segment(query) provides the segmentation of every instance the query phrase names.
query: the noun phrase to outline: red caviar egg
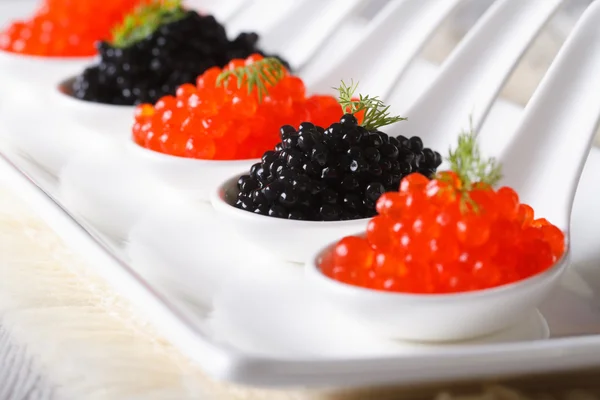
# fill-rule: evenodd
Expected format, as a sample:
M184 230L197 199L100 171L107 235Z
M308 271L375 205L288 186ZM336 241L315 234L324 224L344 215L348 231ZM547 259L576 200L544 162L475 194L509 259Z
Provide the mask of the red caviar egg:
M361 268L370 268L374 259L374 251L367 240L357 237L350 236L343 239L336 245L334 252L334 257L333 261L336 266L357 266Z

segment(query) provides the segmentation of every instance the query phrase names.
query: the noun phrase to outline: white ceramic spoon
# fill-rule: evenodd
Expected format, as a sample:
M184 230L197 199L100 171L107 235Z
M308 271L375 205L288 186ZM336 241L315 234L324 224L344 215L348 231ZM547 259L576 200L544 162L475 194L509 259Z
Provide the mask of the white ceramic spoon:
M513 69L538 33L562 2L562 0L497 0L470 31L443 65L437 78L406 112L398 110L409 119L385 129L390 134L417 135L422 137L426 146L444 152L454 143L460 130L467 127L471 115L476 129L481 125L504 83ZM394 97L406 97L406 93L395 93L390 94L389 104L394 104Z
M527 107L524 118L510 146L500 153L505 166L505 182L514 187L526 201L530 201L542 217L547 217L565 231L567 235L572 203L578 181L600 118L600 76L597 72L600 68L600 2L595 2L588 9L565 44ZM379 335L406 339L439 341L458 340L489 334L514 324L536 308L551 292L569 263L570 250L547 271L522 281L495 288L465 293L442 295L414 295L376 291L340 283L323 275L318 266L325 251L332 250L331 245L319 252L306 266L307 276L319 291L342 310L352 315Z

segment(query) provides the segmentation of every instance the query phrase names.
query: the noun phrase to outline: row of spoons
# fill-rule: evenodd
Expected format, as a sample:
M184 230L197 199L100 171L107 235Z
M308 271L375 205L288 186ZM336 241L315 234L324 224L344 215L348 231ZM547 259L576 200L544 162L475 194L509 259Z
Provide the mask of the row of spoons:
M112 127L109 134L124 132L117 140L125 141L132 152L180 183L185 182L179 189L189 190L191 181L198 189L197 200L210 197L215 210L234 223L238 232L269 250L282 249L281 255L292 261L304 261L309 254L315 254L307 264L307 276L337 304L386 335L421 340L456 340L492 332L508 325L536 306L550 291L569 261L567 256L546 273L516 284L469 294L422 296L382 293L348 286L331 280L320 274L317 260L323 246L345 235L360 233L366 224L365 220L346 222L314 222L280 220L236 210L229 199L240 173L255 161L232 162L189 160L151 152L129 142L124 130ZM528 203L567 233L571 205L575 189L596 125L600 108L600 96L591 88L600 83L594 73L600 65L600 52L595 50L600 34L597 28L600 8L596 3L588 11L576 28L535 95L517 132L504 138L479 137L484 149L500 158L507 167L504 182L515 188ZM508 74L544 22L560 2L528 2L526 6L509 0L497 2L481 20L445 65L437 79L408 111L409 122L392 127L393 133L426 132L425 138L437 148L447 148L471 111L476 126L483 124L489 108ZM116 118L115 110L101 110L101 106L79 102L56 89L56 103L80 108L71 115L85 117L82 121L88 128ZM512 28L499 32L495 29L508 20L512 21ZM295 236L294 249L289 246L288 236ZM215 181L199 183L201 178L208 176ZM572 95L556 98L555 93L568 93ZM578 135L565 136L566 129ZM463 323L457 326L458 317Z

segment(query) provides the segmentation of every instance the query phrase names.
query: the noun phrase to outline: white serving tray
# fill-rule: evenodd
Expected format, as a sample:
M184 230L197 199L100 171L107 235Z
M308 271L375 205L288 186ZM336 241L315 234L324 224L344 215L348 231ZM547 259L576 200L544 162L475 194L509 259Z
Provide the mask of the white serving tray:
M594 149L589 158L576 199L572 228L573 263L559 288L537 313L504 332L474 342L435 346L404 343L373 338L359 326L339 314L305 288L302 267L278 261L238 239L230 227L222 225L209 206L202 203L158 206L137 220L126 245L105 235L81 218L73 218L62 204L68 203L76 210L78 205L62 194L57 179L6 143L1 148L4 161L1 170L12 186L54 229L124 296L131 300L170 340L214 378L254 386L349 386L402 384L531 372L539 372L600 365L596 352L600 347L600 308L596 293L600 290L600 247L595 244L600 234L600 213L595 212L600 192L600 150ZM90 178L83 193L89 196L89 204L103 205L106 219L125 211L112 208L124 204L139 204L148 199L141 186L135 187L138 197L101 183L111 178L135 180L135 171L111 171L114 160L103 155L71 161L81 174L80 179ZM500 100L495 106L484 128L496 131L499 139L519 121L521 109ZM415 90L426 85L436 71L430 66L418 62L406 78Z
M108 148L70 159L62 174L63 185L51 172L59 169L56 160L86 144L87 133L77 130L68 118L42 114L41 108L34 118L22 119L15 115L9 121L28 121L22 126L48 135L46 144L22 136L21 146L35 152L46 151L48 157L38 158L39 165L10 143L18 129L5 123L0 149L0 176L75 250L88 259L90 267L106 278L122 296L126 297L170 340L214 378L254 386L324 386L331 387L404 384L561 370L579 367L600 366L600 303L600 247L596 243L600 235L600 213L596 212L600 186L600 150L592 149L576 198L571 231L573 262L559 288L537 313L504 332L472 342L435 346L404 343L372 337L354 322L337 313L305 287L301 266L281 262L243 242L230 227L222 225L208 205L174 198L174 193L159 193L130 166L119 148ZM517 125L521 109L500 100L493 109L484 128L497 133L498 144ZM418 61L403 79L406 96L393 103L399 111L422 90L435 74L435 68ZM124 243L100 232L99 228L124 230L129 240ZM61 140L80 139L64 144L69 150L60 154ZM80 214L97 217L86 220Z

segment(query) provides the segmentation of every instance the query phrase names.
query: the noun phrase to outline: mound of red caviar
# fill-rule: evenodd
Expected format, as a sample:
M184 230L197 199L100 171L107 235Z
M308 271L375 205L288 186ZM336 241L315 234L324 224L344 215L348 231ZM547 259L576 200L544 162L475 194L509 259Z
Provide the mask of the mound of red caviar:
M112 27L123 19L125 15L131 11L140 0L45 0L31 18L25 21L15 21L0 32L0 50L29 55L51 57L81 57L92 56L96 54L95 41L109 39Z
M472 291L490 288L523 280L546 270L562 257L565 250L565 240L563 232L543 218L534 219L534 211L530 206L520 203L517 193L509 187L502 187L495 191L489 184L473 183L467 190L456 172L448 171L438 174L436 179L431 180L417 173L408 176L402 180L399 191L384 193L377 202L378 216L369 221L365 237L346 237L339 241L332 252L322 262L322 271L329 277L349 284L383 291L428 294L437 294Z
M280 141L279 130L282 125L296 125L308 121L320 126L327 126L341 118L342 110L334 96L307 96L303 80L283 69L283 75L273 86L269 87L266 95L260 93L256 86L249 92L247 84L238 85L236 75L229 75L227 84L218 84L217 79L225 71L232 71L263 60L261 55L255 54L245 59L234 59L224 68L213 67L198 77L196 85L186 84L179 87L175 96L163 96L155 105L143 104L136 107L132 138L139 145L152 150L176 156L212 160L227 160L260 158L266 150L274 148Z

